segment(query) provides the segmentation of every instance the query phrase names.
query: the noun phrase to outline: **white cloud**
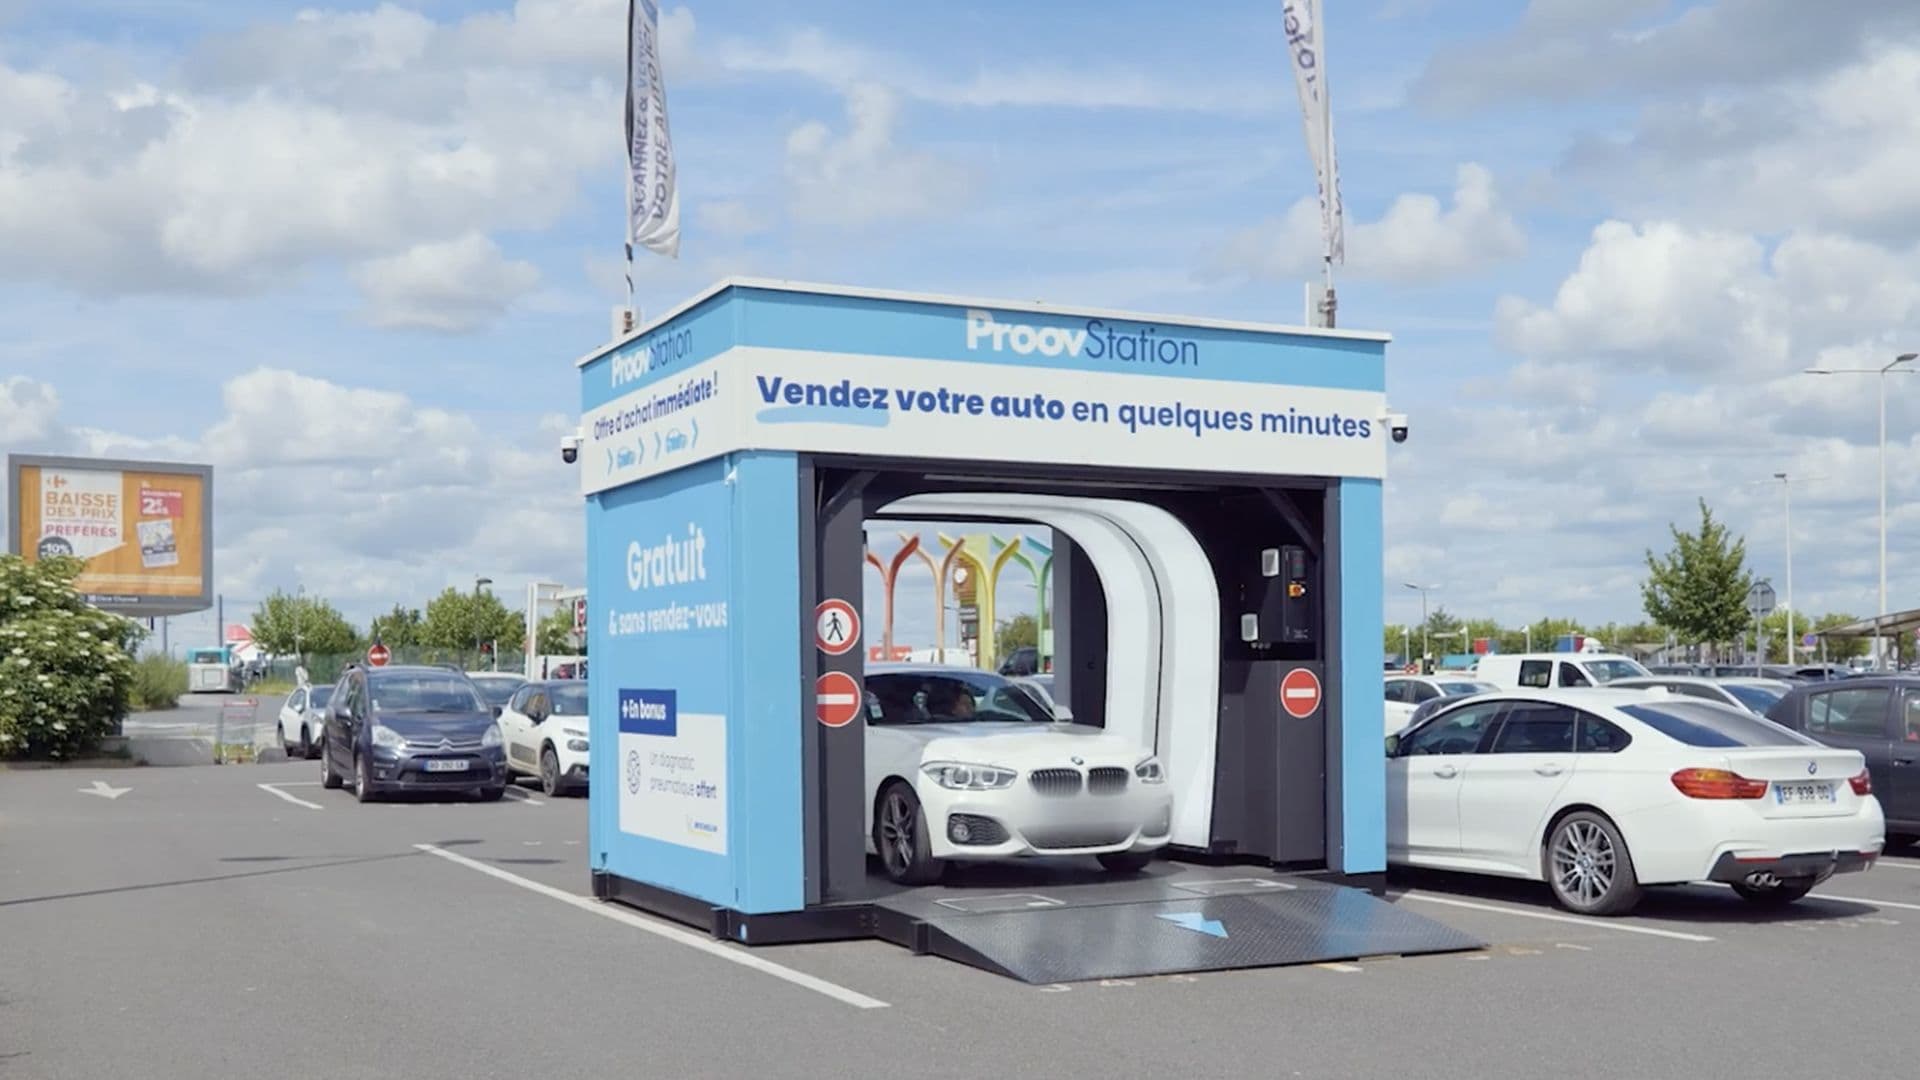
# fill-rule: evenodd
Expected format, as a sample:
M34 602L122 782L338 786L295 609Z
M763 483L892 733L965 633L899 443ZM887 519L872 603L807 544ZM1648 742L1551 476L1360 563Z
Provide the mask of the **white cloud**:
M1765 250L1750 236L1692 230L1670 222L1639 226L1613 220L1597 227L1576 271L1559 286L1550 307L1544 309L1514 297L1503 298L1498 309L1501 341L1529 357L1624 357L1655 369L1708 371L1742 368L1779 369L1788 357L1788 336L1777 306L1778 292L1767 272Z
M909 219L952 209L969 194L970 180L962 167L924 152L903 149L894 144L899 105L893 93L879 85L865 84L851 88L846 95L847 129L838 134L821 121L810 121L790 131L786 146L792 216L802 224L856 226Z
M1477 163L1459 165L1451 207L1427 193L1406 193L1397 197L1380 220L1347 224L1347 271L1363 278L1413 284L1454 279L1525 254L1527 237L1500 199L1491 172ZM1229 239L1215 255L1208 273L1214 277L1244 277L1273 280L1297 280L1314 275L1320 266L1322 245L1318 201L1310 198L1295 202L1284 218L1242 230Z
M1920 134L1920 43L1876 46L1862 59L1811 81L1788 81L1701 98L1688 98L1649 106L1630 134L1581 140L1568 154L1560 172L1566 177L1616 192L1621 209L1639 216L1684 215L1691 221L1769 234L1797 228L1836 231L1873 241L1920 239Z
M1831 70L1853 59L1874 42L1899 39L1920 30L1920 7L1907 0L1852 0L1810 11L1801 0L1725 0L1681 7L1661 0L1595 3L1588 0L1533 0L1517 27L1440 49L1414 84L1408 98L1439 108L1475 108L1540 100L1562 102L1596 96L1637 97L1723 85L1763 85Z
M376 325L392 328L416 328L458 333L475 329L502 317L513 304L535 288L541 275L531 263L507 259L491 239L475 231L449 242L418 245L403 252L364 263L355 270L355 278L368 301L371 319Z
M44 442L51 438L59 405L59 395L52 386L20 376L12 376L0 381L0 445L15 447Z

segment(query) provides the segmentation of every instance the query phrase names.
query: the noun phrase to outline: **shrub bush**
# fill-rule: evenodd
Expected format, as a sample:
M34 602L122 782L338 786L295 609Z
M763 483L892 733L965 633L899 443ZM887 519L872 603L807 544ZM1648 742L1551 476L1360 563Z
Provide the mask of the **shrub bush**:
M149 654L135 663L132 676L131 701L135 707L152 710L176 708L179 700L188 690L188 668L184 662L159 654Z
M0 755L61 758L83 752L113 730L126 711L132 682L131 650L145 633L134 621L86 606L72 585L85 564L73 558L55 558L33 563L11 555L0 557Z

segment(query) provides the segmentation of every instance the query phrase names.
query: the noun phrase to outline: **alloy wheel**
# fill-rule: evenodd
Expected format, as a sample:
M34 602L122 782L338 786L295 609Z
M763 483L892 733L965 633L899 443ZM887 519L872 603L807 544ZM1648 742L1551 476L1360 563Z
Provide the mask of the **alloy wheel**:
M907 873L915 862L916 811L902 791L894 790L888 794L883 804L880 827L880 852L889 872L897 876Z
M559 782L557 758L552 749L543 752L540 765L542 787L545 794L552 796L557 794L560 786Z
M1579 820L1570 823L1558 833L1551 853L1555 885L1561 895L1582 908L1590 908L1599 903L1613 887L1617 870L1617 855L1612 840L1596 822Z

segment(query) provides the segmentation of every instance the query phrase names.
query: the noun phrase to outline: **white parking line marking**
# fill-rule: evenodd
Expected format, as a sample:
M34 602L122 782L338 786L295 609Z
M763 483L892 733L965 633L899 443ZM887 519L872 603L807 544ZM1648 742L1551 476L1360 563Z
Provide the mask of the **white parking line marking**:
M1711 942L1716 939L1708 936L1616 922L1610 920L1561 914L1467 901L1415 892L1406 892L1401 898L1474 910L1539 919L1543 920L1698 943Z
M1359 965L1344 963L1329 962L1314 965L1320 969L1342 973L1362 973L1365 969Z
M1875 868L1891 868L1912 871L1920 871L1920 862L1915 862L1883 857L1875 862Z
M800 971L772 962L738 947L681 928L670 926L630 911L514 874L430 844L414 844L416 849L591 913L816 992L856 1008L873 1009L889 1007L887 1003Z
M324 809L323 805L299 798L289 793L279 789L279 785L268 783L258 783L257 787L287 802L310 809L319 810Z
M1592 951L1591 947L1572 943L1556 943L1556 948L1559 949L1581 951Z
M517 788L509 787L504 791L507 796L531 806L545 806L544 802L534 798Z
M1811 898L1872 905L1903 910L1920 911L1920 904L1898 902L1866 898L1836 895L1824 893L1813 893Z

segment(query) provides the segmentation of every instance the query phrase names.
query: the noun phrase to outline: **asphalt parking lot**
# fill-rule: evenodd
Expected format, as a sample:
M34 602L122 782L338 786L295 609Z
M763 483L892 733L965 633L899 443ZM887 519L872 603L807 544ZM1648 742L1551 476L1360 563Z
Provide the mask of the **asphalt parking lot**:
M1920 958L1920 857L1891 858L1869 873L1839 878L1785 912L1758 912L1719 887L1656 891L1634 918L1590 921L1558 913L1536 888L1444 875L1395 876L1396 902L1489 940L1490 948L1467 954L1034 988L875 941L743 950L587 898L586 801L521 791L502 803L414 802L362 805L318 786L314 764L0 772L0 1076L261 1076L308 1068L329 1076L516 1077L556 1072L664 1076L980 1075L1457 1076L1743 1076L1799 1064L1862 1076L1911 1076L1920 1034L1900 1022Z

